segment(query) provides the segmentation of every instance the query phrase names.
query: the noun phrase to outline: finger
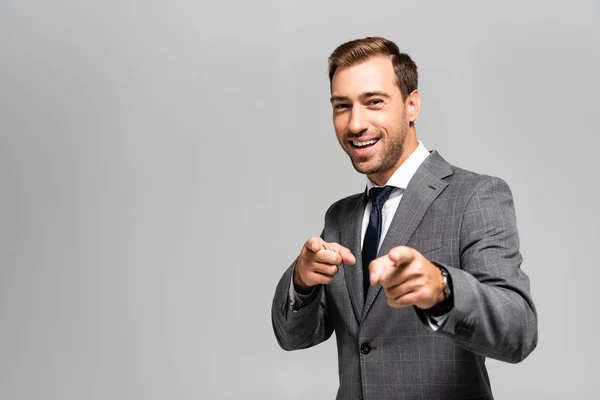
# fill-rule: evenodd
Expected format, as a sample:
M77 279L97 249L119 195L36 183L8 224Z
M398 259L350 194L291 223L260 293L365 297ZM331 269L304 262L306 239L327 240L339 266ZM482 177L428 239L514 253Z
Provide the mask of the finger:
M412 267L415 263L408 264L401 267L396 267L393 261L390 261L392 266L383 270L380 275L379 282L384 288L390 288L410 282L414 282L418 279L423 276L418 269Z
M381 282L381 275L386 269L394 267L394 264L386 254L384 256L377 258L370 263L369 268L369 277L371 285L375 285Z
M390 288L384 288L388 304L395 306L402 307L411 305L415 305L420 308L427 309L437 304L444 299L441 288L437 289L436 287L429 285L427 279L423 278L419 278L410 280L400 285Z
M379 283L382 287L387 288L393 287L397 286L402 283L404 279L402 275L403 269L396 267L393 261L390 260L390 265L385 268L381 270L379 278Z
M395 300L400 298L410 293L414 292L418 290L422 287L422 283L417 280L410 280L403 283L387 287L384 287L384 291L386 298Z
M334 276L339 272L339 267L336 265L321 263L313 263L313 268L311 268L311 271L325 275L333 277Z
M344 263L345 264L349 265L353 265L356 263L356 259L354 255L349 251L350 252L342 254L342 259Z
M305 248L310 251L314 253L318 252L319 251L323 248L324 241L319 237L310 237L305 243Z
M400 297L396 298L387 298L387 303L390 307L397 308L401 308L410 306L418 304L420 302L421 296L418 291L414 291L407 293Z
M411 263L416 258L417 252L413 249L409 247L403 246L399 246L391 249L388 253L389 258L394 262L395 266L402 266Z
M346 264L352 265L356 263L356 261L355 257L352 253L351 250L337 243L333 242L330 242L326 244L327 247L337 252L342 258L343 263Z
M342 257L336 252L332 250L323 249L313 254L313 260L317 262L322 263L333 265L339 265L342 261Z
M424 287L418 287L413 290L405 293L398 297L386 297L388 305L395 307L417 306L422 309L428 309L434 306L444 299L435 295L430 288Z
M327 285L331 283L333 280L334 276L330 275L323 274L318 272L309 272L308 274L308 278L313 284L313 286L319 284L323 284Z

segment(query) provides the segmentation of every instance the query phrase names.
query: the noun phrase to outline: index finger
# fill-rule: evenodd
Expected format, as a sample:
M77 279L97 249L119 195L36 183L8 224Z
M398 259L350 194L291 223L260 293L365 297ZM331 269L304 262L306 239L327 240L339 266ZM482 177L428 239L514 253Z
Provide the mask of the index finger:
M325 248L332 250L336 252L341 256L344 263L347 264L355 264L356 262L355 256L352 254L351 250L335 242L324 243Z
M395 267L395 263L390 259L389 255L384 255L372 261L369 266L369 276L370 284L373 286L381 282L381 278L385 271L391 268Z

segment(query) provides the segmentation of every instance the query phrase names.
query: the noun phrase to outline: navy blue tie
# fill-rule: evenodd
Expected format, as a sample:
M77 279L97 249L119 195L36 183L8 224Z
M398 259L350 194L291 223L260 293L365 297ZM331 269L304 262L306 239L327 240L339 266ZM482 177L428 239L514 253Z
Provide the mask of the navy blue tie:
M372 205L369 222L365 235L363 243L362 252L363 280L364 296L366 297L370 283L369 278L369 265L377 256L380 238L382 230L382 207L389 197L395 187L391 186L386 186L382 187L374 187L369 190L369 197Z

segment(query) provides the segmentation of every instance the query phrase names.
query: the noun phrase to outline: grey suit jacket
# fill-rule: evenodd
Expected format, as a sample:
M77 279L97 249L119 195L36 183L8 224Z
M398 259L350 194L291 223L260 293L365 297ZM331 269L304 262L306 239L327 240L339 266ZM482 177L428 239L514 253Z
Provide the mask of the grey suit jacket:
M530 294L529 279L520 267L522 261L511 192L506 183L498 178L476 174L450 165L434 150L418 169L406 189L379 252L381 256L396 246L405 245L415 248L431 261L444 266L450 273L454 294L454 307L438 331L434 331L428 326L424 312L415 307L397 309L389 307L380 286L370 287L365 301L363 295L360 233L362 218L367 199L364 193L351 196L334 203L327 212L322 236L326 242L337 242L351 250L358 262L354 265L343 265L331 284L319 287L316 299L297 311L291 309L288 295L295 262L286 270L277 287L272 306L272 323L278 343L285 351L306 348L327 340L335 330L337 340L339 384L337 399L492 399L491 386L485 366L486 357L514 363L522 361L537 345L537 314Z

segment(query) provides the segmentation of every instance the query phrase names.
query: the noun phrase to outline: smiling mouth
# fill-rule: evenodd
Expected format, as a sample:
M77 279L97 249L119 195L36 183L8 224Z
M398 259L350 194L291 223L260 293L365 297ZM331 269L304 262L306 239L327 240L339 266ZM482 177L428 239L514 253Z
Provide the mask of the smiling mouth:
M375 144L380 140L378 139L371 139L373 140L361 141L355 140L351 140L349 141L351 145L355 148L365 148L371 146Z

